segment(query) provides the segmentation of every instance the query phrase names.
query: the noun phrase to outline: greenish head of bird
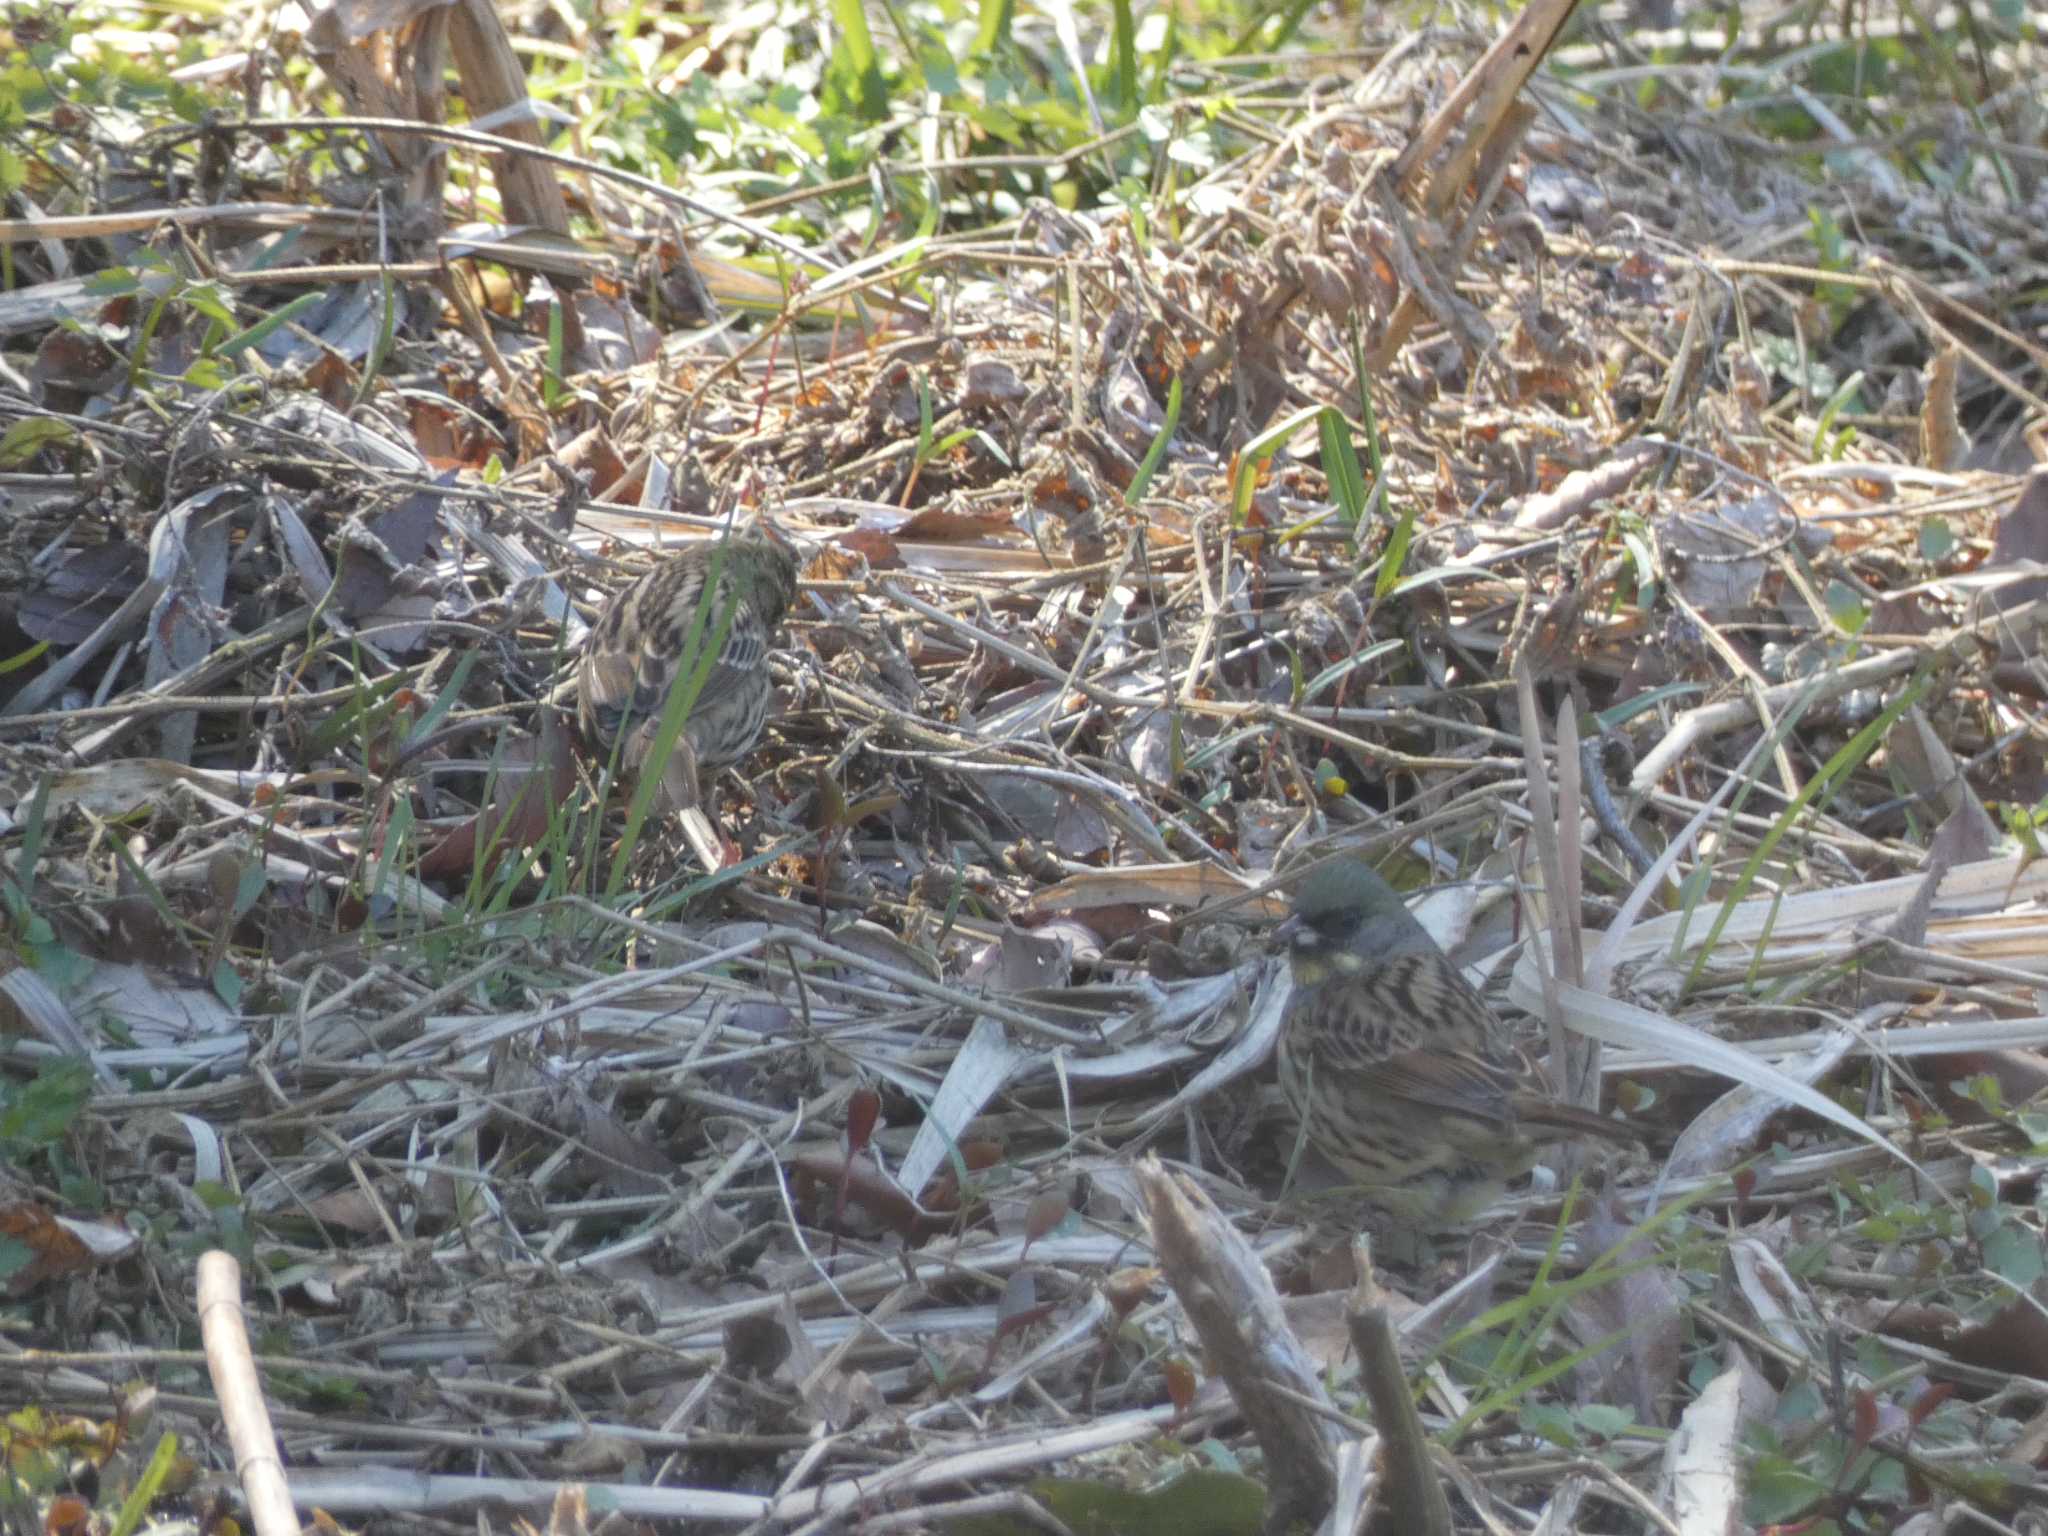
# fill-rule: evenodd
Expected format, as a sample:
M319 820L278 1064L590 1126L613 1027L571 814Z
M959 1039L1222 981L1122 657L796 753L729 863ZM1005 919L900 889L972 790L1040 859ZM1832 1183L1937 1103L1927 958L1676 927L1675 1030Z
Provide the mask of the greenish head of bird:
M725 557L731 570L729 581L748 598L772 628L794 603L797 593L798 557L794 547L778 534L770 535L764 531L733 539L727 546Z
M1336 975L1355 974L1386 955L1435 948L1434 941L1409 910L1401 895L1361 858L1347 857L1328 861L1305 876L1294 890L1292 914L1276 928L1275 937L1287 947L1295 979L1300 984L1313 985Z

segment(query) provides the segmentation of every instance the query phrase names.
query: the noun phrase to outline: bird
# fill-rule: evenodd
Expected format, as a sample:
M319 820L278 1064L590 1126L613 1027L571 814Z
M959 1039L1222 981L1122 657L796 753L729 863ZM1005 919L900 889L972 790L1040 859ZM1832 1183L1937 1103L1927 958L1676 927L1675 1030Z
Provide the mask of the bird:
M703 810L700 774L737 762L753 747L764 727L773 692L765 658L796 595L798 565L791 548L764 533L750 531L694 545L659 562L609 599L590 632L575 678L580 732L595 751L616 755L621 772L636 773L647 763L672 688L709 663L663 773L664 788L695 854L711 869L719 868L724 858Z
M1542 1142L1580 1135L1634 1141L1626 1124L1561 1102L1537 1083L1497 1017L1387 882L1364 859L1348 855L1319 865L1304 877L1294 893L1292 913L1274 932L1288 952L1293 989L1281 1022L1277 1059L1283 1092L1302 1136L1373 1205L1430 1231L1459 1226L1499 1200L1510 1180L1532 1167Z

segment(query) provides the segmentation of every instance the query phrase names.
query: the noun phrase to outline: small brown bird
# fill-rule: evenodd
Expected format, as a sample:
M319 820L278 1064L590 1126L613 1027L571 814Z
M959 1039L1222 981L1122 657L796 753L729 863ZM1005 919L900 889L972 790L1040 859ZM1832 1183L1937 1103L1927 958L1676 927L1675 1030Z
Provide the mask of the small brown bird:
M797 562L789 549L766 535L742 534L693 546L660 562L610 599L592 630L577 673L578 721L587 743L608 754L617 745L620 770L627 775L639 771L654 743L672 687L710 661L664 772L664 787L696 854L709 867L718 868L722 855L701 807L700 770L716 770L745 756L761 734L773 693L765 657L796 594Z
M1294 894L1294 912L1276 932L1289 947L1293 989L1277 1049L1282 1087L1308 1141L1375 1204L1431 1229L1465 1221L1501 1197L1507 1181L1533 1166L1540 1142L1582 1134L1632 1141L1626 1126L1556 1100L1532 1082L1504 1027L1391 887L1361 859L1338 859L1311 871Z

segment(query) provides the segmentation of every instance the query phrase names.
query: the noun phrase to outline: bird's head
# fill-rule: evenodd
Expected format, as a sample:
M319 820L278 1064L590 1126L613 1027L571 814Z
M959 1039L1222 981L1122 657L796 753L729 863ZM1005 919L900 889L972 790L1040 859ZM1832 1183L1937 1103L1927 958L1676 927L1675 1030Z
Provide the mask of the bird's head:
M1294 890L1292 915L1275 929L1275 936L1288 950L1297 982L1312 984L1330 975L1355 972L1382 955L1432 944L1426 931L1409 911L1402 897L1370 865L1357 857L1343 857L1326 862L1306 875Z
M733 563L733 580L752 595L753 600L771 623L778 622L796 600L801 551L787 535L764 520L757 529L730 542L726 558Z

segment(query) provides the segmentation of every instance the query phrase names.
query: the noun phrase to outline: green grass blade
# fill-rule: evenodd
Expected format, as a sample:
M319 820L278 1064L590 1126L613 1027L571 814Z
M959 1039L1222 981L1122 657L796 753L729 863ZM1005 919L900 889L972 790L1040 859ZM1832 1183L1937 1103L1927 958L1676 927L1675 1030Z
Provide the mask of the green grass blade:
M1696 954L1685 981L1686 992L1696 986L1710 956L1737 907L1744 901L1764 863L1768 860L1803 811L1827 795L1874 750L1898 719L1924 695L1931 683L1931 674L1924 670L1892 702L1832 756L1818 774L1809 779L1759 842L1721 905L1711 929Z
M1125 493L1125 504L1135 507L1142 499L1177 430L1182 407L1182 379L1177 373L1170 381L1164 421Z

